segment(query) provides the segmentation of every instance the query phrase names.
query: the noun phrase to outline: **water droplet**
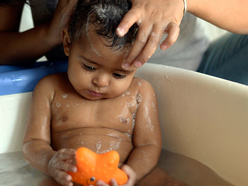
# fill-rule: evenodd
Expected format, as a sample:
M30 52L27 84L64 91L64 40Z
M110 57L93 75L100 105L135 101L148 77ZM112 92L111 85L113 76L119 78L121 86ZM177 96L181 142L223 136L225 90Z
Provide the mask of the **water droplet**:
M96 140L96 145L97 153L99 153L100 147L101 149L102 141L99 139Z
M154 125L152 123L150 118L147 118L147 121L146 128L150 129L152 132L154 129Z
M138 105L142 102L142 97L140 93L138 93L136 97L136 101Z
M116 150L120 148L120 142L115 143L117 142L110 142L110 149L112 150Z
M127 133L123 133L128 137L131 138L131 134ZM130 133L130 130L129 131Z
M56 105L59 109L61 106L62 105L58 102L56 102Z
M63 94L62 96L64 99L68 97L68 94Z
M130 95L131 94L128 90L126 93L126 95Z

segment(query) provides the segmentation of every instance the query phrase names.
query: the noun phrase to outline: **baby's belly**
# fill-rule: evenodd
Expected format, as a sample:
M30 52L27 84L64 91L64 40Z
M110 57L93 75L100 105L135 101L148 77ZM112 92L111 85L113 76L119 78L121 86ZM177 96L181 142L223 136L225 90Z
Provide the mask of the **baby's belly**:
M120 162L123 163L126 161L133 148L132 144L132 140L130 135L115 130L104 128L81 128L79 129L75 129L62 132L54 133L52 135L52 146L54 150L58 150L64 148L70 148L77 149L80 147L86 147L97 153L104 153L113 150L117 151L120 155Z

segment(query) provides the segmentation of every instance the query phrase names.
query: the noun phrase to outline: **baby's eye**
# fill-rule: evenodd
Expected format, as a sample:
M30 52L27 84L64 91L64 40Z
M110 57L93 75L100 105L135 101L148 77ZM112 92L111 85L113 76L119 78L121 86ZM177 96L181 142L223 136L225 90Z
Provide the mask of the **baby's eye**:
M85 65L87 64L82 64L83 68L87 71L93 71L97 69L91 66Z
M126 78L126 75L119 74L117 73L113 73L113 76L117 79L121 79Z

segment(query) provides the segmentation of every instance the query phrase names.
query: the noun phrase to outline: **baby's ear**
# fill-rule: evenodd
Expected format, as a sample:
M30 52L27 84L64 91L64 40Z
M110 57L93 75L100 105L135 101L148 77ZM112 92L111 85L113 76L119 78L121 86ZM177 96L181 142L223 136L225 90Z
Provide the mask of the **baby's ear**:
M64 52L66 56L69 56L71 44L71 41L69 33L67 28L65 28L64 30L63 28L62 34L63 44Z

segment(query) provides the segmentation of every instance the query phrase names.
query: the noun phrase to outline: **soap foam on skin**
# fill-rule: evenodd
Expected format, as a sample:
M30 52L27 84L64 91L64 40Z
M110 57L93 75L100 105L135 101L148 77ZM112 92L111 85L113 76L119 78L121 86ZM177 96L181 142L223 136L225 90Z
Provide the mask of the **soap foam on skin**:
M103 19L106 17L106 13L109 11L111 11L114 15L118 14L118 11L114 8L111 7L113 6L108 6L98 5L93 8L94 10L97 14L97 16L98 16ZM96 55L100 57L101 55L98 50L94 47L93 43L90 38L89 35L89 23L90 15L87 20L86 27L86 35L89 41L90 45L92 49L95 53Z
M93 52L98 56L100 57L101 55L99 52L94 46L89 36L89 17L88 17L86 25L86 35L90 44L90 48L91 47ZM89 73L88 70L87 73Z

